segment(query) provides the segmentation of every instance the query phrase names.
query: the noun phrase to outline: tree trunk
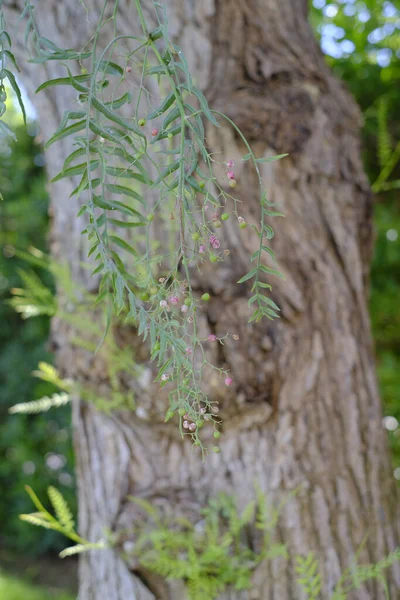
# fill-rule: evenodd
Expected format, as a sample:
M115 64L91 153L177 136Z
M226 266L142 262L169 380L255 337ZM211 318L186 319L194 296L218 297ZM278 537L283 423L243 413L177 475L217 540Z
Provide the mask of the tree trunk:
M367 305L369 265L372 247L371 193L361 164L359 138L360 114L351 97L328 70L307 21L307 0L167 0L171 34L184 49L196 81L214 107L231 117L248 137L258 155L290 153L286 160L262 166L271 199L287 217L274 223L276 234L272 245L287 280L275 282L273 297L282 310L281 320L249 325L248 288L235 283L245 273L256 242L249 227L239 233L233 225L224 226L224 245L231 250L230 262L224 262L217 275L206 267L196 284L199 292L209 290L213 294L201 327L207 332L239 334L239 342L229 341L211 358L233 372L234 386L223 393L214 379L207 381L207 392L220 403L223 426L219 455L208 456L204 462L188 443L181 440L175 423L163 424L156 404L157 388L142 383L141 411L100 413L91 405L76 402L73 413L79 496L81 534L94 542L104 536L104 530L117 531L131 527L136 512L126 495L136 495L196 519L208 498L222 491L235 495L241 508L253 497L255 480L273 503L281 500L298 487L283 509L277 531L278 538L288 546L291 560L276 559L256 570L251 591L226 593L221 598L235 600L294 600L302 597L296 583L293 556L314 551L319 560L324 581L322 598L328 599L340 575L367 536L359 560L374 563L399 545L398 503L381 418ZM139 573L115 550L93 552L81 557L79 600L175 600L187 597L179 585L158 582ZM85 240L79 233L83 225L76 217L79 201L68 199L73 182L52 185L53 252L71 264L75 276L86 282L87 276L77 264L85 255ZM38 3L36 19L42 34L63 46L80 48L88 37L85 11L79 1ZM249 223L257 222L257 184L246 163L239 161L245 150L233 131L223 125L219 131L206 130L209 150L235 160L243 215ZM53 327L60 365L69 376L95 382L100 372L86 352L72 350L65 325L55 319ZM44 139L50 138L72 98L64 88L55 88L35 100ZM45 67L32 66L23 80L31 91L47 77L60 76L59 67L49 62ZM133 4L125 0L120 2L118 25L122 33L138 28ZM69 147L64 140L46 153L49 176L58 173ZM383 599L382 587L374 583L354 593L353 598L361 600ZM87 1L90 21L101 0ZM393 590L400 582L399 571L389 576ZM134 347L132 331L120 335Z

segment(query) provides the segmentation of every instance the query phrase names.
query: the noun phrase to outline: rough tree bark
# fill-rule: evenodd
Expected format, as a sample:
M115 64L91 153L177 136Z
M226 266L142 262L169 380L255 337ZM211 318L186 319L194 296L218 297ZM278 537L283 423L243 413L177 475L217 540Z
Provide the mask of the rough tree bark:
M240 342L227 344L212 358L233 371L234 387L222 393L217 380L207 382L209 394L220 400L223 425L220 455L209 456L205 462L178 435L175 424L163 425L155 387L142 383L142 412L101 414L90 405L75 404L74 420L81 534L94 541L102 537L104 529L115 531L131 526L135 508L125 499L130 493L195 517L208 498L221 490L237 495L241 507L252 497L255 480L274 502L285 497L298 486L302 487L283 510L277 533L292 554L314 551L320 560L324 583L323 599L327 599L340 573L368 535L360 560L374 562L399 545L398 507L381 419L367 306L369 264L372 250L371 196L360 160L359 134L360 114L352 99L328 70L307 21L307 0L167 0L171 32L185 50L196 79L215 109L221 109L237 122L259 153L291 153L286 160L264 167L270 197L287 216L275 224L277 234L272 243L287 281L275 283L274 298L283 311L281 320L248 326L247 289L235 283L244 272L255 242L248 229L238 236L236 227L225 227L224 244L231 249L232 262L224 264L218 277L205 269L204 278L196 282L199 292L210 289L213 297L202 325L205 331L238 333ZM89 553L81 559L80 600L138 600L186 598L182 588L145 579L115 551ZM68 198L73 182L55 184L52 189L53 253L68 259L77 278L85 279L77 261L86 254L77 216L78 202ZM48 0L37 5L37 22L42 33L65 47L80 47L87 38L86 15L80 2ZM295 583L294 562L279 559L258 569L251 592L225 594L223 598L254 600L293 600L301 597ZM207 141L211 150L236 159L244 215L250 223L257 219L256 180L238 159L245 151L231 131L224 127L217 133L209 131ZM54 321L54 333L60 365L69 376L102 383L102 372L85 352L72 350L64 324ZM45 140L55 130L72 97L64 88L56 88L34 99ZM24 81L31 92L46 77L60 76L57 65L50 63L43 68L35 67L24 73ZM121 0L119 26L122 33L137 27L133 3ZM58 172L69 148L63 143L53 146L47 157L49 176ZM361 600L382 599L382 590L375 583L352 596ZM6 0L11 23L21 1ZM88 0L89 18L99 8L100 0ZM123 342L135 345L132 331L126 331ZM390 578L393 589L400 583L398 571Z

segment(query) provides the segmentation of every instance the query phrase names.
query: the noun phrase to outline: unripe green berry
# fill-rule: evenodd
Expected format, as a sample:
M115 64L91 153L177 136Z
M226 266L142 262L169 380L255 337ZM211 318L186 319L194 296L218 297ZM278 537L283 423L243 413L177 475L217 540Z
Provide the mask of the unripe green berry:
M169 133L167 137L169 138L167 139L172 139L173 135L172 133Z
M229 181L229 186L232 188L236 188L237 186L237 181L233 179Z
M227 213L223 213L221 216L221 220L224 221L228 220L230 215Z
M154 286L152 286L149 291L151 295L155 295L157 293L158 289Z
M186 298L184 302L185 305L187 306L191 306L192 302L193 301L189 298Z
M202 443L198 440L197 439L194 443L195 446L200 446L201 444Z
M214 263L217 262L217 258L214 254L210 254L210 258L209 256L210 262Z
M202 300L208 302L210 299L211 298L209 293L204 293L201 297Z
M138 122L139 126L143 127L144 126L146 125L146 120L144 119L140 119Z
M192 234L192 238L194 242L195 241L199 240L200 236L201 235L197 232L196 232Z
M221 222L218 220L213 223L213 224L215 228L220 228L221 226Z
M153 351L157 351L160 350L160 344L161 343L157 342L154 344Z
M200 420L198 420L197 422L196 420L196 425L198 428L202 428L204 425L204 421Z
M140 299L143 301L148 301L150 297L148 293L147 292L145 293L140 294Z
M178 415L182 417L186 414L186 410L184 408L180 408L178 412L180 414Z
M205 183L206 182L203 181L199 182L199 187L202 189L204 189L205 185Z
M247 227L247 223L244 221L240 223L239 226L242 230L243 229Z
M220 438L221 435L219 431L215 431L213 435L215 439L216 437L216 439Z
M220 448L215 446L213 448L213 452L216 453L220 453Z
M151 214L147 215L147 219L150 223L151 222L154 220L154 215L153 213L149 213Z

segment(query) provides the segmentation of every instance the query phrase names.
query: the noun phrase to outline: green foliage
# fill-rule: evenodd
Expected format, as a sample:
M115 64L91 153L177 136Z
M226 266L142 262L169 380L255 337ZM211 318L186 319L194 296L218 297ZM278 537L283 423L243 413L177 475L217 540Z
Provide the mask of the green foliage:
M28 503L23 484L30 483L41 496L50 485L60 486L73 507L76 501L73 490L73 461L70 434L70 409L66 406L42 415L7 415L11 405L29 403L38 398L47 397L56 400L54 396L59 388L49 381L31 378L31 373L41 361L52 363L52 356L47 346L49 334L49 317L40 310L36 319L23 319L8 302L11 290L22 286L19 271L28 271L25 255L17 250L34 246L41 251L47 250L46 244L48 225L48 198L45 188L45 176L43 168L43 156L36 125L29 123L27 130L19 123L16 115L12 121L18 140L8 145L0 144L0 189L4 199L0 203L0 351L0 489L0 526L3 542L10 551L39 554L52 548L60 550L60 542L51 530L45 532L28 528L18 519L18 514L27 511ZM49 269L42 269L40 259L41 253L32 249L29 255L38 260L38 264L29 263L29 273L54 295L54 281ZM10 115L14 115L12 105L8 105Z
M232 496L222 493L211 499L201 513L197 523L183 516L166 515L146 500L135 497L127 497L142 510L147 518L135 521L133 533L135 540L132 550L123 550L124 557L137 560L141 567L164 578L181 581L185 584L190 600L214 600L222 593L230 589L241 590L251 589L254 570L263 563L279 558L287 561L289 557L285 546L274 541L280 512L283 506L294 492L278 507L271 506L262 492L256 489L256 501L251 501L240 514ZM38 512L21 515L21 519L33 525L54 530L73 540L76 544L63 550L59 555L63 558L94 549L103 549L118 541L105 540L90 543L79 536L74 529L74 522L70 509L59 491L51 487L47 492L57 517L46 510L32 489L26 488ZM390 600L385 572L400 559L400 548L375 564L364 565L355 563L344 571L336 585L331 600L347 600L352 591L358 589L367 581L376 580L382 584L387 599ZM318 561L311 551L307 556L294 556L298 587L303 591L305 600L317 600L320 596L322 584ZM251 547L248 542L250 531L255 528L261 531L262 540L254 538Z
M89 542L78 535L75 530L75 523L70 509L66 501L60 492L55 488L51 486L47 489L48 496L55 514L55 517L46 509L32 489L27 485L26 490L34 505L38 512L20 515L21 520L35 526L53 530L76 542L74 546L69 547L60 552L60 557L63 558L94 549L101 549L105 547L105 542L101 541L94 543Z
M15 578L0 571L0 598L7 600L73 600L72 596L59 590L50 590L34 585L30 582Z
M400 325L398 303L400 288L400 214L398 192L400 177L400 96L397 92L397 86L400 76L398 21L400 14L400 5L398 1L369 0L361 2L310 2L312 22L326 52L328 62L335 72L348 86L362 110L364 119L363 136L363 154L365 167L374 191L377 195L375 202L375 226L377 234L371 276L371 288L370 310L378 364L378 373L385 414L400 421ZM395 427L389 434L395 466L400 468L400 429ZM400 478L400 471L396 471L396 477Z
M0 141L4 142L4 138L10 136L16 141L16 136L14 132L6 122L2 118L6 111L6 102L7 98L6 81L10 85L14 92L18 101L25 124L26 122L26 116L24 104L23 104L21 92L13 72L7 68L9 66L19 72L19 68L14 55L11 50L12 46L11 38L6 29L6 25L4 15L2 11L3 0L0 0Z
M307 600L317 600L320 594L322 585L321 577L319 571L319 565L313 553L309 553L307 557L299 556L296 557L296 565L295 569L298 577L297 580L304 591Z
M259 239L259 250L252 258L256 265L241 281L254 279L249 307L254 310L251 320L277 317L279 308L265 293L272 287L262 279L281 272L263 263L276 258L267 243L274 233L266 220L281 214L271 210L259 165L285 156L256 158L244 136L235 124L222 114L211 110L204 95L194 84L181 49L169 39L166 10L162 3L153 2L152 10L159 27L149 33L140 0L135 0L135 7L142 31L140 37L124 35L124 50L120 46L121 36L115 37L99 52L100 42L106 28L112 27L115 34L118 11L116 2L111 23L104 7L91 38L83 49L63 49L39 34L35 24L35 8L27 1L23 15L26 20L25 41L32 53L31 62L60 61L66 76L44 82L36 92L58 86L69 86L79 98L79 110L66 110L58 128L46 142L45 149L64 138L71 138L74 148L54 182L67 177L77 177L77 184L72 194L83 199L79 215L85 218L85 231L89 242L88 263L100 280L98 302L103 301L117 317L122 315L135 326L143 341L150 340L151 359L157 363L159 385L170 385L168 418L184 410L188 417L180 420L180 431L201 447L198 422L203 424L206 410L214 424L218 423L210 411L211 405L200 384L207 371L214 369L225 379L229 373L206 360L202 339L198 336L197 314L204 306L192 289L190 268L200 268L206 258L213 263L223 262L230 252L222 250L214 232L223 223L205 212L209 209L236 215L239 230L247 225L239 214L240 204L233 190L239 185L230 169L230 160L217 161L206 149L204 122L219 128L219 119L227 121L241 138L248 153L242 160L251 162L260 183L260 225L252 227ZM12 305L26 318L35 314L55 315L56 302L34 274L25 271L20 273L25 285L15 290ZM133 65L140 77L140 85L136 97L120 91ZM95 351L103 344L113 318L109 309L104 333ZM155 225L162 225L167 239L158 240ZM80 63L81 75L72 75L71 61ZM160 99L155 103L154 82L158 84ZM225 176L217 175L215 165L226 172ZM133 231L122 238L122 229ZM197 367L195 355L203 360ZM52 401L45 399L44 406L50 406Z

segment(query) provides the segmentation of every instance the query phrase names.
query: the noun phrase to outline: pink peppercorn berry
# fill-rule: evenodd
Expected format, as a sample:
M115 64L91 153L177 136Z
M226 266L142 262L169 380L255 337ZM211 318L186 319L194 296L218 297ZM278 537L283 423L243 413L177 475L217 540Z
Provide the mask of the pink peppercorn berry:
M227 161L226 165L228 169L232 169L234 165L234 161L231 159Z
M188 306L184 304L183 306L182 304L181 311L183 313L187 313L189 309L189 307Z
M159 131L157 128L153 128L151 132L152 136L154 137L158 135Z
M183 427L186 429L190 428L189 427L189 422L185 420L184 422L183 420Z
M230 171L228 171L227 174L228 179L233 180L235 179L235 175L234 172Z
M161 380L163 381L167 381L169 378L168 374L164 374L161 376Z
M168 304L166 300L162 300L161 302L160 300L160 307L163 309L167 308Z
M208 341L213 342L217 341L217 339L216 335L212 334L209 334L208 337Z
M232 378L228 377L226 377L225 381L225 385L227 386L231 386L233 382Z
M169 300L172 306L173 305L177 305L179 302L179 298L177 296L173 295L174 296L171 296Z
M219 241L214 234L210 236L209 241L211 245L214 249L216 249L220 248L220 243Z
M199 254L204 254L205 252L205 247L202 245L200 245L199 248Z
M189 426L189 430L191 431L195 431L196 429L196 425L195 423L191 423Z
M185 350L185 352L189 357L192 353L192 349L188 347Z

